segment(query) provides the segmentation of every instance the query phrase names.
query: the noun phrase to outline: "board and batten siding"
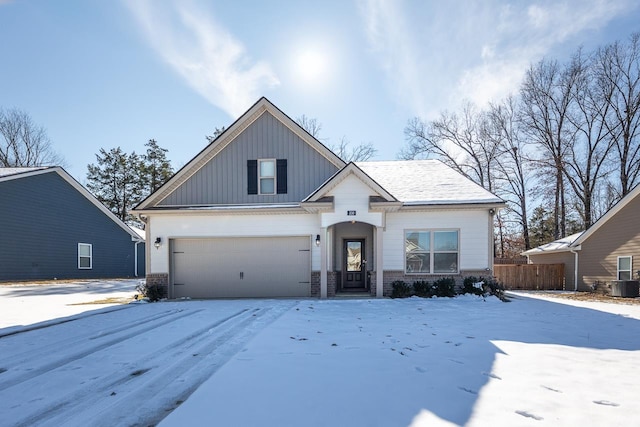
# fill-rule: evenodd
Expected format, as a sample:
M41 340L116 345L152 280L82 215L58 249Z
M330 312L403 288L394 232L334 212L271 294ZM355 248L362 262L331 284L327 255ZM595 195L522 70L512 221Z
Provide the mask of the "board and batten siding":
M589 290L596 281L610 283L617 278L617 256L633 256L632 274L636 279L636 273L640 268L640 196L637 196L586 239L582 244L582 248L579 255L579 290Z
M426 230L455 229L459 230L459 268L461 272L465 270L483 270L489 267L489 249L488 210L484 209L480 210L436 210L429 212L398 212L386 214L386 227L383 238L384 247L383 251L384 265L384 270L404 270L405 243L404 230Z
M337 167L324 157L268 112L265 112L226 147L166 198L160 202L158 206L183 206L241 204L261 204L299 202L309 195L337 171ZM287 159L288 186L286 194L264 195L250 195L247 191L247 161L257 159Z
M130 277L134 276L135 246L130 234L126 232L55 172L51 172L5 181L0 184L0 280L20 280ZM78 269L78 243L92 244L93 269ZM144 256L137 261L144 264Z

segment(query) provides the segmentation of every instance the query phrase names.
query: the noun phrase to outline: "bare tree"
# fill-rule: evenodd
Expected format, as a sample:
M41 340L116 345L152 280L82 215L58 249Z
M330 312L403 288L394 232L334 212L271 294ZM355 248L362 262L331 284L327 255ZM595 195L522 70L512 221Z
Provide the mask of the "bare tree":
M408 144L400 153L400 158L409 159L436 157L454 169L490 191L494 191L494 168L501 148L497 142L487 137L485 121L487 118L484 112L479 111L472 103L465 103L461 115L454 113L443 112L439 119L429 122L425 122L417 118L410 119L405 129L405 136Z
M213 135L205 135L205 137L208 143L211 143L226 130L225 126L223 126L220 128L216 127L215 126Z
M543 60L527 69L520 91L522 106L522 116L523 129L527 137L540 148L538 162L543 172L539 177L543 179L547 176L551 176L553 180L553 207L554 239L566 236L566 210L564 172L564 156L566 155L569 143L574 136L567 116L572 105L574 93L574 88L577 78L572 68L562 69L557 61Z
M32 119L26 112L15 108L7 110L0 109L0 167L25 167L55 165L63 165L63 158L55 152L44 128L34 123Z
M497 180L497 185L500 190L500 195L511 203L507 206L507 212L515 216L515 220L518 224L524 245L524 251L531 248L528 223L528 202L530 191L530 182L532 178L532 171L528 146L525 142L520 128L518 102L514 96L509 96L503 102L489 105L488 117L491 128L490 137L496 139L494 144L501 146L501 155L497 157L496 166L498 171Z
M322 123L318 122L316 118L310 118L303 114L302 116L298 117L295 121L305 130L312 136L315 138L319 138L319 135L322 128Z
M574 136L568 140L566 155L564 159L563 170L577 200L577 207L585 229L590 227L594 220L593 210L594 206L594 197L601 180L607 173L605 166L606 160L614 141L607 129L607 122L610 110L610 101L613 91L610 86L608 92L600 88L591 71L590 64L579 49L568 66L570 75L575 76L575 84L570 88L574 91L572 107L566 117L575 130Z
M614 150L619 176L620 191L619 198L624 197L638 182L640 178L640 144L639 140L640 118L640 33L633 33L626 44L618 41L597 50L593 65L597 83L596 87L600 89L611 109L611 113L607 119L606 124L611 137L615 141Z
M377 152L372 143L364 144L364 143L351 147L350 143L344 135L337 145L330 143L325 139L321 139L327 146L332 151L342 159L347 162L367 161L373 157ZM321 141L320 132L323 125L314 118L310 118L305 115L296 118L296 122L312 136Z

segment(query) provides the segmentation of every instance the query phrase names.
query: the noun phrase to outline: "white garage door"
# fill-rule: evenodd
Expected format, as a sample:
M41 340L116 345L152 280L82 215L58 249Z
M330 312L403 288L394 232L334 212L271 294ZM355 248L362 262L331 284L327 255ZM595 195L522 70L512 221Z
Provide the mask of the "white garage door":
M310 237L241 237L237 238L175 239L171 241L172 271L172 297L211 298L238 297L310 297L311 262L310 257Z

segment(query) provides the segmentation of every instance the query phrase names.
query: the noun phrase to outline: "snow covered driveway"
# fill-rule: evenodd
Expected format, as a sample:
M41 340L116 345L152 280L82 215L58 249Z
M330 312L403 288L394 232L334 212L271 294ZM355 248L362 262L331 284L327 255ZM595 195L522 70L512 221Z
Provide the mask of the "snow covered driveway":
M77 320L0 338L0 424L22 426L43 425L102 426L151 425L159 421L246 344L250 338L296 303L292 301L255 301L196 302L197 301L131 305L119 310L82 317Z
M70 322L0 338L0 425L69 425L73 426L150 425L161 422L161 427L194 425L247 426L516 426L637 425L637 397L640 391L640 306L597 304L578 307L559 302L521 297L509 303L467 296L453 299L359 300L246 300L169 302L125 307L117 311L87 316Z

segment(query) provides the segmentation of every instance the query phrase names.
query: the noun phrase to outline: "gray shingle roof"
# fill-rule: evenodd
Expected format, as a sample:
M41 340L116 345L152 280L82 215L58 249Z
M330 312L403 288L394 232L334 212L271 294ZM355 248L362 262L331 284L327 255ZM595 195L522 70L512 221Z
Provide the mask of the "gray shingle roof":
M356 162L357 166L390 193L406 205L436 204L505 203L502 199L491 193L438 160L411 160L409 161L384 161Z
M9 176L32 171L49 168L47 167L12 167L6 168L8 167L2 167L4 168L0 168L0 177Z

